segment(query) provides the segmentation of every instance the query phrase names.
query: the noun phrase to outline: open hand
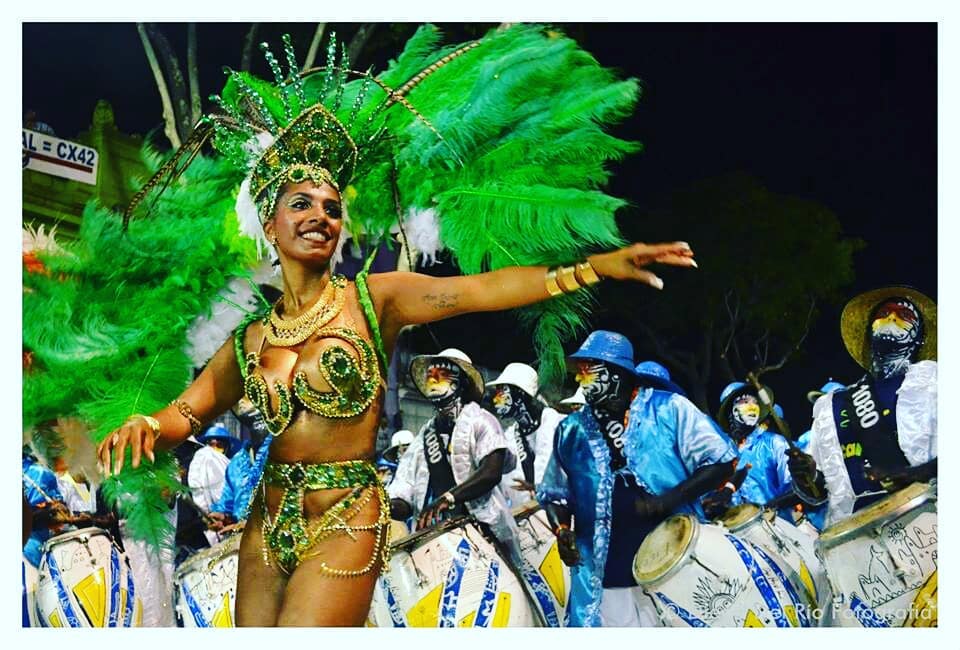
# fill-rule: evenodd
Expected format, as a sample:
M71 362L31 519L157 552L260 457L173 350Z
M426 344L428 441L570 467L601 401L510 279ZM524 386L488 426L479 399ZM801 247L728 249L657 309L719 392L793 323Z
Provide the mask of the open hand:
M708 519L713 520L718 519L729 509L734 492L728 486L709 493L703 497L701 503L705 514Z
M693 252L686 242L671 242L654 244L636 243L614 251L589 256L588 260L600 277L621 280L632 280L642 282L658 289L663 289L663 281L652 272L643 268L653 263L697 268Z
M433 526L442 521L444 512L448 511L452 506L447 499L441 496L426 507L419 517L417 523L417 530Z
M514 479L513 489L517 491L526 491L531 493L531 494L535 493L535 489L534 485L524 480L518 479Z
M101 471L105 477L118 474L122 470L125 459L125 453L128 445L131 451L131 465L135 468L140 465L141 457L146 456L152 463L154 459L154 445L156 438L153 430L145 418L139 416L135 416L128 419L123 425L106 436L97 448L97 455Z
M794 482L802 487L807 487L812 486L816 483L817 471L816 462L812 456L801 451L797 447L792 447L785 452L788 457L788 467Z

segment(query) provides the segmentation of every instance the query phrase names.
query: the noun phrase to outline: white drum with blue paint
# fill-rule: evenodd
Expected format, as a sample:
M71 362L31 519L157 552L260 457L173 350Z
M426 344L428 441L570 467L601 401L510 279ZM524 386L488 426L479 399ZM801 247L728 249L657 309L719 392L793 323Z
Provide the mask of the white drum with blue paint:
M522 584L493 544L471 518L458 518L441 523L436 527L414 533L391 544L392 551L388 570L377 580L367 625L385 627L506 627L538 625L535 613L527 598Z
M22 627L37 627L40 625L37 617L36 608L36 593L38 582L38 572L36 568L32 566L25 556L22 556L22 598L21 602L22 614Z
M39 572L36 601L37 614L41 625L48 627L140 627L143 611L142 602L137 594L134 577L126 557L105 531L98 528L86 528L53 537L45 542Z
M731 508L717 521L738 537L757 545L789 568L788 575L798 593L803 597L806 610L813 623L819 626L829 626L831 621L832 593L825 569L815 550L815 546L818 536L813 536L781 518L771 509L763 509L753 504L746 503Z
M519 533L518 540L521 556L521 566L517 568L546 625L550 627L566 626L568 622L568 606L571 583L570 570L561 560L556 537L552 531L544 511L535 501L513 510Z
M214 546L192 555L177 568L174 580L175 588L174 592L175 608L180 624L184 627L235 627L235 609L238 573L238 553L242 535L237 533Z
M823 559L835 596L834 625L845 627L925 627L937 625L937 575L938 559L937 492L934 486L916 483L863 509L823 531L818 542L818 551Z
M664 625L670 627L807 627L811 625L804 602L787 576L790 568L758 545L732 534L723 526L699 523L692 515L674 515L660 524L643 542L634 559L634 577L655 606Z

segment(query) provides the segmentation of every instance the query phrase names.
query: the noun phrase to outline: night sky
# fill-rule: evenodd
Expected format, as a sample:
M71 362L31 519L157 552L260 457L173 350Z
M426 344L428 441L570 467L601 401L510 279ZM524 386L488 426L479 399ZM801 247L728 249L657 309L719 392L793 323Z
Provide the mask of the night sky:
M910 284L937 299L937 183L937 49L935 24L565 24L564 29L604 64L643 81L644 93L634 117L616 131L619 135L644 142L645 151L620 165L610 191L638 207L698 180L733 171L747 171L772 191L817 201L836 213L847 236L860 237L868 245L855 256L856 279L848 294L890 283ZM23 106L34 110L65 139L88 127L97 98L111 101L121 131L142 134L162 127L160 99L133 23L38 24L23 25ZM824 306L807 342L805 356L769 378L795 430L806 430L810 411L803 394L832 376L847 383L859 378L858 368L847 356L839 336L839 307ZM246 23L198 25L201 91L204 96L222 87L221 65L238 66ZM458 345L486 365L499 366L523 354L516 336L493 353L483 337L463 337L463 321L435 328L443 344ZM307 50L314 24L264 24L258 38L278 45L281 33L290 32L300 55ZM376 71L396 52L397 38L379 40L377 34L357 68L373 64ZM186 57L185 27L169 24L164 30L183 61ZM472 38L479 27L450 26L451 41ZM509 332L505 318L480 320L486 332ZM256 52L254 71L266 75L266 67ZM335 26L347 38L355 26ZM396 33L412 33L413 26L393 28ZM684 236L696 249L696 232Z

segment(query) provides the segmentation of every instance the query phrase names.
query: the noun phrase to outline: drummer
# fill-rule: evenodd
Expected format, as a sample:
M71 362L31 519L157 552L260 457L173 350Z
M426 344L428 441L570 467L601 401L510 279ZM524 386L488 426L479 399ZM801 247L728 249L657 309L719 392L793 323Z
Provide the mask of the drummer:
M647 533L672 512L691 511L702 517L697 499L732 474L732 460L737 456L730 442L703 413L682 395L665 370L643 363L639 374L634 366L632 344L621 334L601 330L591 333L568 362L585 394L586 406L564 419L557 428L553 453L537 493L557 537L562 560L570 566L581 565L571 574L572 584L569 603L570 626L637 626L658 624L655 609L632 578L631 564L634 555Z
M225 527L234 526L246 520L255 489L260 481L273 437L268 435L268 430L260 417L256 417L250 430L250 438L242 443L239 450L234 454L226 468L223 490L218 500L211 505L209 515L212 522L209 527L212 531L221 532Z
M395 432L391 437L391 446L384 450L382 456L385 461L393 464L394 472L399 460L413 441L414 435L411 430L402 429Z
M479 521L490 526L494 535L513 553L517 553L517 529L500 485L503 474L512 471L516 464L516 459L496 417L478 406L485 386L482 377L464 352L452 348L435 355L418 355L410 363L410 376L421 393L434 404L436 413L420 430L399 462L396 474L387 491L391 499L391 517L402 522L413 515L417 530L432 525L449 516L469 513Z
M519 461L513 472L504 476L501 485L512 507L520 506L534 499L535 485L541 481L552 450L554 431L564 416L538 399L539 388L537 372L531 366L521 363L509 363L495 380L487 384L488 389L493 388L492 402L495 414L502 423L511 422L505 432Z
M792 478L787 464L789 441L770 427L769 408L759 399L757 388L744 382L733 382L724 388L720 397L721 404L717 414L717 420L736 445L739 457L738 464L742 477L742 485L738 479L706 497L703 502L708 517L719 517L728 507L741 503L751 503L762 506L792 494ZM769 387L763 386L771 402L774 394ZM787 520L793 522L792 516Z
M789 462L798 494L811 503L827 501L826 526L831 525L880 498L912 483L929 481L937 476L937 365L936 361L937 307L935 302L915 289L904 286L890 286L859 294L848 302L841 315L841 333L847 351L868 374L852 385L821 396L815 403L808 453L794 452Z
M43 543L53 535L51 528L56 526L53 521L58 515L64 515L68 512L63 497L60 493L56 476L54 472L42 465L28 446L24 446L22 454L22 474L23 492L32 512L32 527L29 538L23 549L24 556L34 567L38 567L41 559Z

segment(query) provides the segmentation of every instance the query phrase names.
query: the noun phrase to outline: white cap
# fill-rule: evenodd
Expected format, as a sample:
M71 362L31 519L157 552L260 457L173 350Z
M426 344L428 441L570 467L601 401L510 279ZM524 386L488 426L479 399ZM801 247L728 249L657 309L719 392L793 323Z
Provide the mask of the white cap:
M538 378L536 370L524 363L510 363L504 369L498 377L487 385L507 384L515 386L521 389L533 398L538 394Z
M398 430L392 435L391 442L391 446L394 447L400 445L408 445L412 443L414 439L414 434L409 430Z
M586 403L585 397L582 388L578 387L575 393L571 396L565 399L560 401L561 404L574 404L585 405Z

